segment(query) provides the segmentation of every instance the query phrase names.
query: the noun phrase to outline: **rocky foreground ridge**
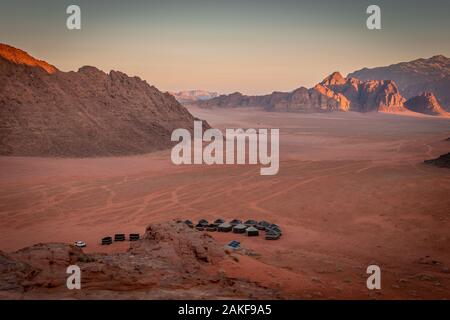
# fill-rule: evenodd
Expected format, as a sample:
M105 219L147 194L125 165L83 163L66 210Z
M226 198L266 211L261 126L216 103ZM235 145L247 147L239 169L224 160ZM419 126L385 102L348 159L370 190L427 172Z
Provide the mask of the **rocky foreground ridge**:
M63 298L120 298L122 292L131 298L135 292L136 297L154 299L188 299L228 297L239 298L276 298L275 291L251 281L227 276L221 269L228 264L236 264L238 260L236 256L214 240L210 235L189 228L186 223L173 222L149 225L143 238L136 242L132 242L127 252L114 254L86 254L78 247L61 243L37 244L12 253L0 253L0 298L42 298L49 297L58 299ZM70 265L78 265L81 270L81 290L68 290L66 286L66 268Z

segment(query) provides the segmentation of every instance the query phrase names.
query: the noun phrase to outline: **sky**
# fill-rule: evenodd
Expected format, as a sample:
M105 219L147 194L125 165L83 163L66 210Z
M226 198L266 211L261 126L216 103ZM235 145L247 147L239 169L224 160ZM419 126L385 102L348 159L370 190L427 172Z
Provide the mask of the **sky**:
M227 93L238 91L245 94L265 94L274 91L290 91L301 86L311 87L334 71L339 71L345 75L360 68L381 66L441 54L450 57L450 0L392 0L388 1L372 0L279 0L275 1L259 0L88 0L0 0L0 42L23 49L35 57L47 61L64 71L76 70L85 65L95 66L104 71L119 70L131 76L138 76L163 91L198 89ZM382 30L368 30L366 26L366 9L372 3L381 7ZM66 9L72 3L81 7L81 30L67 30L66 25Z

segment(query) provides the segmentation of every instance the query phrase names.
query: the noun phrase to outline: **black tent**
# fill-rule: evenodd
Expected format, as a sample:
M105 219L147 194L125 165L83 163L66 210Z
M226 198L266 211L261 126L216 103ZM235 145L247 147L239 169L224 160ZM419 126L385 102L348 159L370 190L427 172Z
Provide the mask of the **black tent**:
M248 226L255 226L259 223L256 221L251 219L246 221L245 222L244 224Z
M112 244L113 240L112 242L112 237L108 236L103 238L102 237L101 244L104 245L108 245Z
M233 232L236 233L245 233L245 232L247 228L248 227L243 224L238 224L233 227Z
M263 220L259 222L258 222L256 226L257 229L260 230L267 230L265 229L271 225L269 222Z
M198 223L195 227L198 231L204 231L204 230L207 225Z
M259 231L255 227L251 226L246 229L247 236L251 237L254 236L259 236Z
M232 226L236 226L237 225L242 224L242 221L237 219L232 219L234 220L230 221L230 223Z
M218 231L221 232L228 232L232 231L233 226L231 224L227 223L223 223L218 226Z
M183 222L191 228L193 228L194 225L192 221L190 220L186 220Z
M216 219L213 224L217 227L221 224L225 222L223 219Z
M138 241L140 239L140 235L136 233L133 233L129 234L129 240L132 241Z
M265 239L268 240L278 240L280 238L280 234L278 232L271 230L270 230L266 232Z
M114 241L125 241L125 234L115 234L114 239Z
M270 230L275 231L281 235L282 233L281 229L278 225L274 224L270 225L268 228L267 226L267 230Z

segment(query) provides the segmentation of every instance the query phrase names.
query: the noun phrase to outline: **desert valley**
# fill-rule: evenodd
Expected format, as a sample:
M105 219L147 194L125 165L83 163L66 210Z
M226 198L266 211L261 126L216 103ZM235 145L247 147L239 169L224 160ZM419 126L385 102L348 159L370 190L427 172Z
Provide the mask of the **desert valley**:
M0 298L99 299L103 298L198 299L450 299L450 169L423 162L450 152L449 86L434 91L430 81L399 86L391 79L368 78L368 70L359 78L333 73L312 89L300 88L288 93L275 92L266 96L222 95L200 92L202 99L181 93L184 106L168 93L163 93L143 80L114 71L107 74L93 67L83 67L77 72L64 72L15 48L3 45L0 58L0 154ZM278 128L280 132L280 162L278 175L261 177L258 165L173 165L170 156L170 133L175 128L184 127L191 131L195 119L201 119L211 128ZM197 231L178 221L216 218L267 220L281 226L284 235L276 241L268 241L262 236L252 238L232 233ZM65 267L74 262L82 268L82 291L67 291ZM366 288L366 267L373 264L380 265L382 272L382 290L371 291ZM419 63L444 70L433 84L440 88L449 76L448 58L437 56ZM100 239L118 233L139 233L143 238L135 243L123 242L102 247ZM232 240L240 240L242 249L235 251L223 248ZM82 239L87 245L83 250L72 245Z

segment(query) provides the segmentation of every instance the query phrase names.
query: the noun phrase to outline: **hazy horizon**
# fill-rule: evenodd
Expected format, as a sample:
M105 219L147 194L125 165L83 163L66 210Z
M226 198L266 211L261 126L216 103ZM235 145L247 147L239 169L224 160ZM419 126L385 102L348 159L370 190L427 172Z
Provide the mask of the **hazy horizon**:
M450 22L447 17L450 7L448 1L375 1L382 9L382 30L371 31L366 28L366 8L374 1L298 1L286 0L274 3L262 0L203 1L199 0L149 1L76 1L82 11L82 30L70 31L65 26L67 6L73 1L42 1L38 4L30 0L7 1L0 3L0 41L26 51L36 58L48 61L63 71L77 70L83 65L93 65L104 71L119 70L132 76L136 75L164 91L204 90L222 93L265 94L275 91L290 91L301 86L310 87L334 71L339 71L344 75L364 67L375 67L439 55L450 56L450 43L448 39Z

